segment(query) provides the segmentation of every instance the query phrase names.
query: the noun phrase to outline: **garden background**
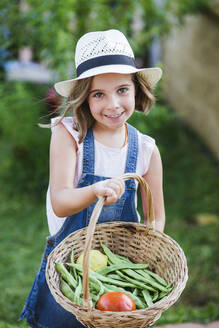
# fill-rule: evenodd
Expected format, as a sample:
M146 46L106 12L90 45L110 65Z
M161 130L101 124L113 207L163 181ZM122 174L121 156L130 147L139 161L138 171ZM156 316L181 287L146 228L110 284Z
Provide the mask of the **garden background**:
M130 0L110 1L65 0L64 2L51 0L30 0L9 2L2 0L0 6L1 49L0 54L0 174L0 241L1 245L0 260L1 265L0 276L0 328L26 327L24 322L18 323L18 318L39 266L48 230L45 209L45 200L48 182L50 129L40 129L37 123L46 123L55 115L54 108L59 100L51 94L53 80L69 78L73 73L74 48L77 40L85 31L113 28L117 28L123 31L128 37L136 55L137 62L143 66L153 63L151 51L156 40L161 40L176 26L183 26L186 15L201 15L209 8L210 0L169 0L163 1L147 0L135 2ZM165 312L156 324L183 322L209 322L219 318L219 245L218 241L219 229L219 193L218 160L202 138L178 116L176 109L167 101L166 92L163 86L165 82L165 66L161 58L157 64L164 69L164 77L156 91L157 103L147 117L137 113L130 119L130 123L143 132L155 138L162 156L164 171L164 191L167 221L165 232L178 242L186 254L189 270L189 279L186 287L178 302ZM22 49L31 49L33 56L30 62L41 63L50 74L51 79L43 82L11 77L9 72L18 59Z

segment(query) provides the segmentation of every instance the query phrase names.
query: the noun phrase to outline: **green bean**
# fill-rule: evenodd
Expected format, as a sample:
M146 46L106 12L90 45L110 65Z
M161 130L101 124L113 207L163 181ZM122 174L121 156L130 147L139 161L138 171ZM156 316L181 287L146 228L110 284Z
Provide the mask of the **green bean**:
M76 281L78 281L78 278L77 273L75 268L70 268L70 272ZM71 263L75 263L74 260L74 253L73 248L70 256L70 259Z
M133 263L129 258L121 255L116 254L112 252L111 251L104 243L100 241L101 246L103 249L105 253L108 257L109 262L111 262L113 264L124 262L127 263Z
M104 276L100 274L97 273L99 272L95 272L90 269L89 270L89 277L91 278L95 278L100 281L116 285L122 287L135 287L137 286L132 284L134 283L130 283L119 280L118 281L115 279L111 279L106 276ZM78 271L82 272L83 270L81 265L69 263L65 263L69 266L74 266Z
M124 272L130 276L134 278L147 284L149 284L153 287L158 289L162 291L166 291L167 290L166 287L165 287L157 282L152 278L148 275L148 277L140 275L133 270L129 269L125 269L121 271Z
M158 299L161 299L164 298L168 293L169 295L169 291L164 292L164 291L160 293L158 297Z
M102 283L98 281L92 277L93 278L89 277L89 288L93 291L91 292L100 293L101 290L103 290L102 286L100 284ZM82 273L83 272L79 273L82 277Z
M127 282L120 280L112 279L101 275L97 275L97 278L103 282L104 282L116 285L120 287L136 287L136 285L132 283Z
M142 282L135 280L135 276L134 279L130 278L130 277L119 271L116 271L118 275L119 275L123 278L129 282L133 284L134 287L139 287L137 288L145 289L145 288L152 291L156 291L155 290L153 287L149 286Z
M152 300L154 302L158 299L159 293L159 292L160 291L156 290L153 295Z
M99 298L104 292L104 288L102 283L94 276L89 276L89 283L91 287L98 292L97 297L99 294ZM80 273L82 276L82 271Z
M151 296L149 292L145 289L143 291L142 289L142 294L144 298L146 303L148 306L148 307L153 305L152 297Z
M102 283L100 283L102 282L97 279L93 277L94 278L90 278L95 280L93 281L97 281L95 282L98 283L100 287L99 289L98 296L100 297L104 292L104 287Z
M162 299L163 298L170 293L172 289L172 284L171 286L169 285L167 286L167 290L165 293L164 291L159 294L158 299Z
M101 279L98 279L98 274L90 269L89 270L89 282L93 288L94 289L98 292L98 296L99 295L103 294L104 290L103 286L101 282ZM70 267L74 267L81 275L83 274L83 270L82 265L81 265L74 263L65 263ZM104 281L106 281L106 277L102 276ZM100 276L101 278L101 275L99 275Z
M133 293L133 295L137 296L138 292L138 289L136 288L134 288Z
M78 304L80 304L80 296L83 290L82 291L82 286L81 277L78 277L78 284L75 290L75 302Z
M74 303L75 303L75 299L73 290L71 288L68 284L63 278L60 279L61 285L61 290L64 296L65 296Z
M101 295L102 297L102 293L99 297L99 295L95 295L94 293L90 293L90 296L93 302L96 303L99 299Z
M173 284L171 283L167 285L167 288L170 292L172 290L173 286Z
M130 275L139 280L150 284L154 287L159 289L163 291L166 291L166 288L159 284L152 278L148 275L145 274L142 280L141 275L136 276L134 271L127 271L125 270L123 271ZM111 251L108 247L101 242L101 245L105 253L108 257L110 262L111 262L114 264L121 264L120 256L118 256L112 252ZM144 271L142 269L142 276ZM156 276L157 278L157 275Z
M123 282L123 278L122 278L117 274L108 274L107 277L113 279L118 280L122 280Z
M77 287L77 283L75 279L73 277L68 271L65 267L64 264L60 263L57 262L56 264L56 268L57 270L65 280L70 286L71 287L74 289Z
M115 254L105 245L101 242L100 242L103 249L105 253L108 257L110 262L114 264L118 264L122 262L121 261L123 262L134 263L130 261L129 258L119 255ZM165 280L157 274L147 269L140 272L140 271L138 272L146 278L149 279L150 276L154 278L162 285L167 286L167 284Z
M129 258L115 253L112 253L116 256L114 257L118 257L117 258L121 264L122 261L122 263L126 262L124 263L133 263Z
M89 283L91 287L92 288L98 292L98 293L96 296L94 293L90 293L91 297L93 302L96 303L99 298L104 292L104 288L100 281L98 281L95 277L91 277ZM78 284L76 287L74 295L74 302L80 305L84 304L83 303L82 299L80 297L83 291L82 288L82 281L80 276L78 276ZM76 264L74 263L70 263L74 265L70 267L74 269L76 273L76 267L75 269ZM65 284L71 289L67 283ZM82 275L82 272L81 273Z
M128 257L123 256L116 254L115 254L120 260L125 262L132 263Z
M125 262L127 263L118 263L113 265L107 266L106 267L102 269L97 271L99 274L105 275L113 271L115 271L123 269L144 269L148 267L148 264L139 264L131 263Z
M157 274L153 272L150 270L145 270L145 273L147 273L158 281L158 282L166 287L167 286L167 282L161 277Z
M114 264L121 263L121 260L112 252L111 251L109 248L100 241L101 247L103 248L104 252L108 257L108 260L112 262Z
M136 273L133 270L129 269L125 270L122 271L128 274L132 277L138 280L151 285L151 286L156 288L162 291L166 291L166 288L162 285L157 282L151 277L150 276L145 274L142 279L141 275L137 275L136 277ZM101 242L100 242L103 249L105 253L108 257L109 261L113 263L114 264L121 264L121 261L119 257L112 252L111 251L108 247ZM143 269L142 272L144 272ZM142 274L143 276L143 273Z

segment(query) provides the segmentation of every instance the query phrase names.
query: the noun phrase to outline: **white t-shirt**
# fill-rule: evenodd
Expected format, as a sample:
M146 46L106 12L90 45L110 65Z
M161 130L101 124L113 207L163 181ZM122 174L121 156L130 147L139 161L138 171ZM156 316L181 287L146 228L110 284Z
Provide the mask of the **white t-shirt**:
M95 155L94 174L107 177L117 177L124 174L128 144L127 144L122 148L111 148L104 145L96 140L94 140L95 151ZM143 134L138 131L138 146L139 146L137 162L136 173L141 176L145 174L148 170L151 157L155 144L155 140L148 136ZM79 143L78 137L79 135L78 131L74 129L74 118L70 117L65 117L62 121L63 125L74 138L76 142L78 147L77 154L77 162L74 180L74 186L76 187L81 177L82 173L83 165L83 143ZM66 218L65 216L61 218L56 216L54 212L51 203L49 186L48 188L46 200L47 216L48 224L50 235L56 234L63 224ZM59 119L59 118L52 119L52 124ZM53 127L52 130L53 133Z

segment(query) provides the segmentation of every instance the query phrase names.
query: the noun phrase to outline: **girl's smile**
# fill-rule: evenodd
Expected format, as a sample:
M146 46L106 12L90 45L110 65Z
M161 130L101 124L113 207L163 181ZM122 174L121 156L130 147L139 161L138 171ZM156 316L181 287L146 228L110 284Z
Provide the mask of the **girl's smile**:
M94 77L91 85L91 89L89 93L88 101L91 113L95 120L95 128L102 128L112 130L121 128L131 115L134 111L135 107L135 86L131 74L125 74L109 73L105 74L98 75Z
M105 115L106 117L110 119L115 120L119 118L123 115L125 111L122 112L116 115Z

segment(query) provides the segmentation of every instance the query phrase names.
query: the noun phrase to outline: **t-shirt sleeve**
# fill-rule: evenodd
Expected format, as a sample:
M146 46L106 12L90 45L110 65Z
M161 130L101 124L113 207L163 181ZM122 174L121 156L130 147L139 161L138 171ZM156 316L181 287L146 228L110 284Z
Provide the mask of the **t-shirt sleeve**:
M67 131L72 135L75 140L77 144L78 146L79 144L79 132L75 129L75 125L74 118L72 117L64 117L60 123L63 124ZM61 119L59 118L61 117L51 118L52 130L53 133L55 127L54 124Z
M154 139L151 137L147 135L140 133L139 134L140 145L139 149L140 153L139 155L140 165L142 169L142 175L146 174L148 170L150 163L151 157L154 150L156 144Z

